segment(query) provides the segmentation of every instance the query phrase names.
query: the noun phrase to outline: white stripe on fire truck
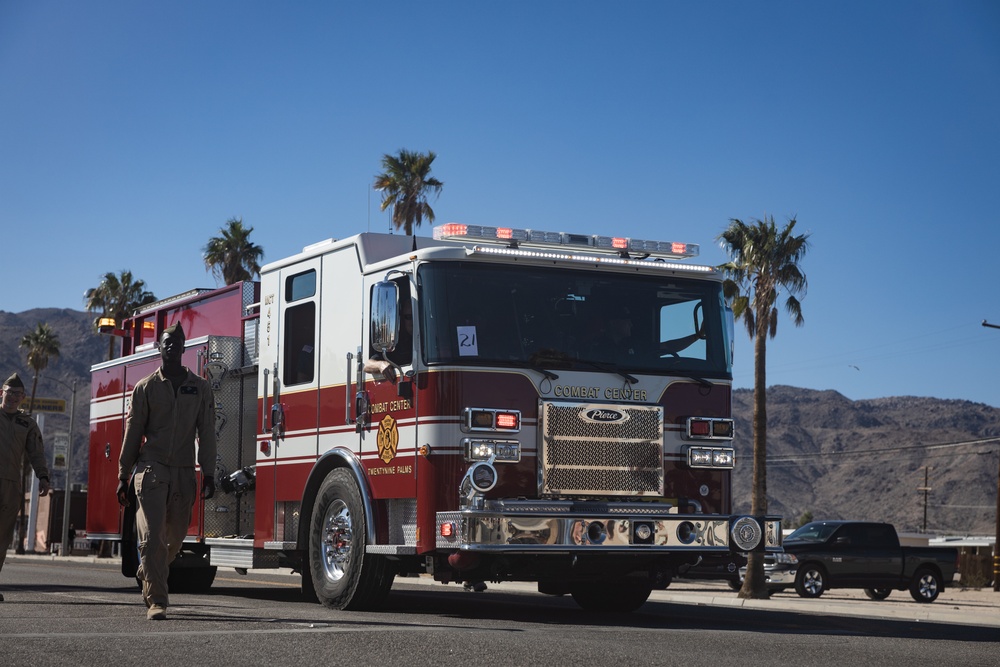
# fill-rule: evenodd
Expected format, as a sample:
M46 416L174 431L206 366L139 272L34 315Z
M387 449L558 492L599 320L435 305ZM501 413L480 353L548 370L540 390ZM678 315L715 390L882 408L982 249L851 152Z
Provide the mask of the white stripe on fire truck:
M112 396L106 397L92 401L90 407L90 418L91 422L105 420L112 417L121 418L124 413L124 394L117 394Z

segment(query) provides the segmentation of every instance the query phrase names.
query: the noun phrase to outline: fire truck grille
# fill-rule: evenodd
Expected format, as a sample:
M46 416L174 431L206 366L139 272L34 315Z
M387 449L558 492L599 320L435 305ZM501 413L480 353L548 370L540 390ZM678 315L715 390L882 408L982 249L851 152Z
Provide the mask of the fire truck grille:
M540 402L539 434L540 495L544 497L565 496L661 496L664 490L663 455L663 410L658 406L608 405L556 402Z

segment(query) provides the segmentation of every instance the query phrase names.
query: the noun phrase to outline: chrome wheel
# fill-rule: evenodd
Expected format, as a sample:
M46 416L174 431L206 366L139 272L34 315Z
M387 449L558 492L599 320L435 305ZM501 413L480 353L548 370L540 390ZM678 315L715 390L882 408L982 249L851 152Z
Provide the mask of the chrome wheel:
M343 578L350 563L353 539L353 534L350 510L344 501L339 499L331 503L327 510L323 523L322 542L322 562L325 575L330 581L338 581Z
M915 574L914 579L910 587L910 592L913 599L918 602L925 603L933 602L938 596L942 589L942 584L939 576L933 571L929 569L922 569Z
M799 570L795 583L795 589L799 596L807 598L819 598L825 590L824 573L818 566L807 566Z

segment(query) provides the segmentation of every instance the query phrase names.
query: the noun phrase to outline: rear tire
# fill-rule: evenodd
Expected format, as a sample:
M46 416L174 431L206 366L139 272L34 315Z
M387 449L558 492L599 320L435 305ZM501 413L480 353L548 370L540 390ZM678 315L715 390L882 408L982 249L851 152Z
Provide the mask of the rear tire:
M928 568L923 568L916 572L909 588L912 597L916 602L923 603L931 603L936 599L943 588L943 583L939 574Z
M879 588L877 589L867 588L863 590L867 597L872 600L879 601L887 599L890 595L893 589L885 588Z
M825 582L826 574L821 566L814 564L807 564L799 569L795 581L795 590L800 597L807 598L819 598L826 589Z
M620 580L613 582L603 582L577 583L572 585L571 592L572 597L581 608L590 612L628 613L637 609L645 603L652 591L652 585L647 582L637 582Z
M379 607L387 597L395 574L385 557L365 553L371 536L366 533L367 522L359 486L347 469L336 469L326 477L315 500L310 527L309 558L310 573L318 600L329 608L345 610L373 609Z

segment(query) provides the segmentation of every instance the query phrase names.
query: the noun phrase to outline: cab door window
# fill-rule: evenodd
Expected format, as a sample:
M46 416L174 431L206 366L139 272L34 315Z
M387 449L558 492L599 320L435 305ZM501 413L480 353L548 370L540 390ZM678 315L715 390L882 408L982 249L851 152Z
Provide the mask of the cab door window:
M290 276L285 281L285 300L289 305L299 300L303 303L286 306L284 326L283 384L287 386L312 382L315 378L316 314L316 305L315 300L304 301L316 295L316 270L311 270L306 272Z

